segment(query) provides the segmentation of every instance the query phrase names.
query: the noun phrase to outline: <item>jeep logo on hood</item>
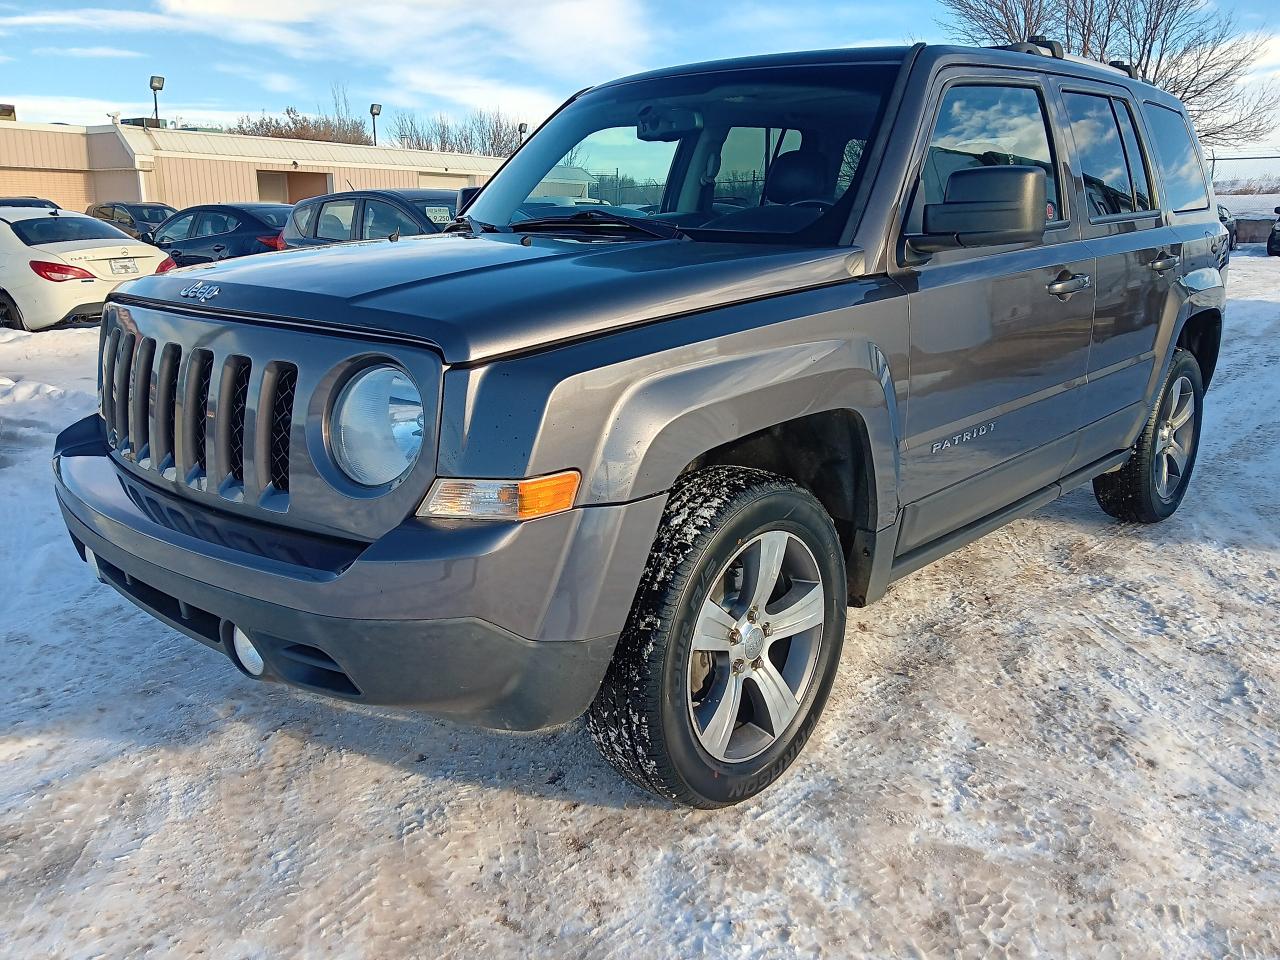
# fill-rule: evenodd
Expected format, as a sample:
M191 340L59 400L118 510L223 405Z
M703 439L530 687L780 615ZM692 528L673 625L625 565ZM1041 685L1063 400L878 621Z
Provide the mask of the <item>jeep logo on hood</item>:
M179 293L182 298L196 299L201 302L208 301L219 294L220 289L217 285L207 284L202 281L194 281L181 289Z

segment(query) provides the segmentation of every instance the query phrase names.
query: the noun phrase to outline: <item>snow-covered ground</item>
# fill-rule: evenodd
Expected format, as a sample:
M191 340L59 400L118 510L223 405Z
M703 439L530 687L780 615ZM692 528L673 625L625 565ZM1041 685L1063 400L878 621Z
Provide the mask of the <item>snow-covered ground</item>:
M221 657L159 625L95 582L66 539L50 490L48 460L54 430L92 408L95 329L0 337L0 954L12 958L579 957L643 960L696 957L1280 957L1280 262L1246 246L1233 259L1227 334L1193 486L1179 514L1156 528L1112 522L1084 489L899 583L881 604L852 612L840 677L824 719L790 776L746 806L711 814L673 809L641 797L601 762L580 724L549 734L501 737L398 712L357 708L246 680Z

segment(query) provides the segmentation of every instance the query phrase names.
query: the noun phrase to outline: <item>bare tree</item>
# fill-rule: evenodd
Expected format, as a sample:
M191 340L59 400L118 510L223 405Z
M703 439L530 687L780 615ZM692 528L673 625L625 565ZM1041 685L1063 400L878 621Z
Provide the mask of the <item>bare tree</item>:
M335 83L331 86L332 108L328 111L318 108L316 114L306 114L292 106L286 107L281 117L264 114L256 118L244 115L234 124L226 128L226 132L280 138L336 142L352 144L371 145L372 141L363 116L352 116L345 85Z
M475 111L459 119L443 114L423 118L414 113L402 113L397 116L392 129L393 135L405 148L478 155L505 157L510 155L520 144L519 122L496 109Z
M1277 87L1273 82L1249 82L1249 74L1260 58L1267 40L1266 34L1241 31L1234 15L1204 0L940 0L951 16L944 26L959 40L977 44L1007 44L1021 41L1036 33L1060 38L1068 52L1101 61L1120 60L1133 65L1141 75L1184 101L1205 145L1227 145L1257 140L1273 130L1276 122Z

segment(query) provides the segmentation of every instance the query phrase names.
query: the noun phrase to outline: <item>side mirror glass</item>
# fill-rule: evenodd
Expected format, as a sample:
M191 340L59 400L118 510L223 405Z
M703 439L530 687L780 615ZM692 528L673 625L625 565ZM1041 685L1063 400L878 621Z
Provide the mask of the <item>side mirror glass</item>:
M144 231L139 233L138 238L141 242L146 243L151 245L155 245L155 238L153 232L149 231Z
M1027 165L968 168L956 171L948 177L943 203L925 205L922 235L909 236L908 241L913 248L922 252L1036 242L1043 239L1046 221L1046 177L1043 168Z
M458 192L457 213L461 214L480 191L482 187L476 186L461 187Z

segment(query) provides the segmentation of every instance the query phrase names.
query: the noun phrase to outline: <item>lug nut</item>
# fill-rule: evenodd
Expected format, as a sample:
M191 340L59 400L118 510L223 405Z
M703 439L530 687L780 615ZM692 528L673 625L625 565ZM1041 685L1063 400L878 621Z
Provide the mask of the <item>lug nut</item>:
M731 645L736 645L741 642L742 639L740 630L736 627L730 629L729 638Z
M760 670L763 666L763 658L757 657L752 663L752 668L755 670Z
M738 674L742 673L745 669L746 663L744 659L738 659L733 662L732 667L733 673Z
M757 611L755 607L752 607L747 614L747 620L751 623L755 623L757 616Z
M762 631L765 637L769 637L772 633L772 629L771 624L766 622L762 626Z

